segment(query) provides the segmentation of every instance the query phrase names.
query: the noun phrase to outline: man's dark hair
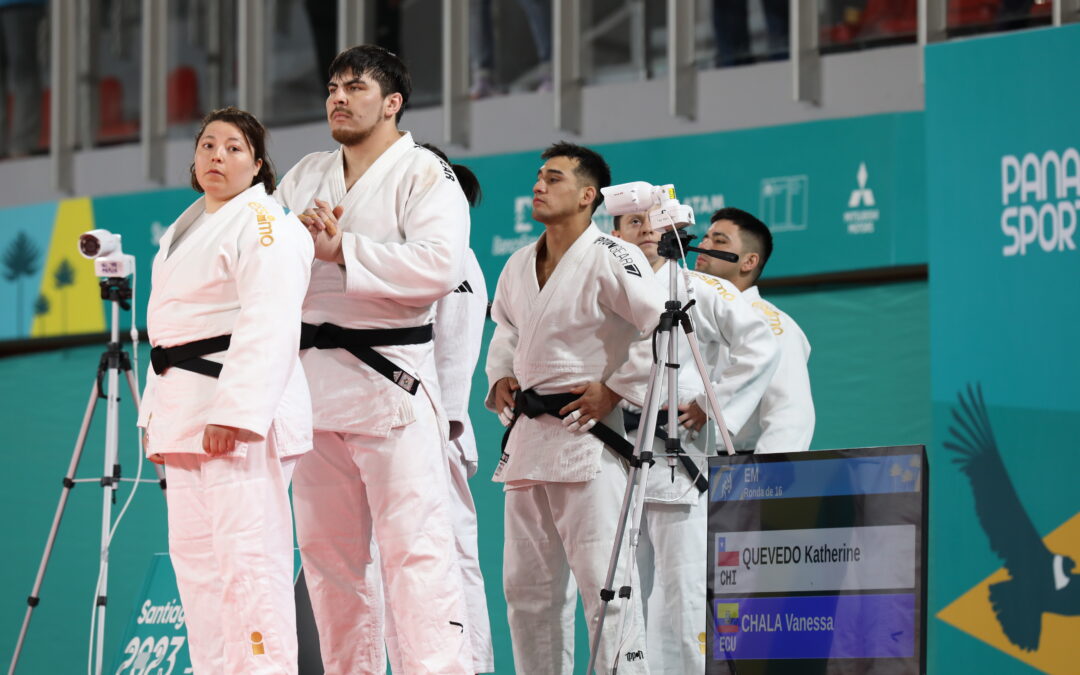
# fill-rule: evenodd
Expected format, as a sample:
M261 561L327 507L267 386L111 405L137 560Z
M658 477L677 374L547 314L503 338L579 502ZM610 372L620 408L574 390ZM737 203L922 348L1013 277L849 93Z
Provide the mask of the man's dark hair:
M763 222L749 212L733 207L725 207L714 212L709 223L714 223L720 220L727 220L733 222L744 235L749 235L748 240L749 245L760 255L761 261L756 270L755 282L761 274L773 251L773 238L770 230Z
M408 104L412 88L411 77L407 68L397 55L381 47L373 45L360 45L345 50L339 53L331 63L328 75L330 80L350 73L358 77L366 75L378 83L383 98L398 92L402 97L402 105L396 115L396 121L400 122L402 116Z
M613 218L613 231L619 230L621 226L621 222L624 215L614 215Z
M611 174L609 166L600 154L586 147L562 141L554 144L543 151L541 158L546 160L556 157L565 157L579 161L574 170L575 175L586 184L597 188L596 196L593 201L592 208L593 214L603 201L603 196L600 190L611 185Z
M451 168L457 179L458 183L465 195L470 206L474 207L482 200L482 191L477 177L469 168L463 165L451 163L447 155L440 148L429 143L424 143L420 146L430 151L437 156Z
M262 165L250 185L261 182L268 194L272 194L276 188L275 173L274 168L266 149L267 132L265 128L254 115L233 106L215 110L205 116L195 137L196 148L209 123L217 121L226 122L238 128L242 133L251 149L254 161L262 160ZM195 176L195 166L193 161L189 169L192 188L200 193L205 192Z

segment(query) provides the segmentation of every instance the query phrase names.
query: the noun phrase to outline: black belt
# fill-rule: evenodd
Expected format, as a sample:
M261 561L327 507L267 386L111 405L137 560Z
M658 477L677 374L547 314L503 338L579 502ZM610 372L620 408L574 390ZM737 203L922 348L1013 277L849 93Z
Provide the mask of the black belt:
M708 492L708 481L693 460L683 452L681 448L674 448L676 458L693 480L696 488L702 493ZM668 435L665 427L668 421L668 410L662 410L658 412L655 433L655 438L668 442ZM623 410L623 418L625 427L628 432L638 429L641 424L641 414Z
M222 364L200 358L205 355L225 351L230 347L231 335L227 334L219 336L195 341L172 347L153 346L150 353L151 364L155 373L160 376L173 367L186 370L214 378L218 378L222 369Z
M511 432L518 418L523 414L531 419L546 414L562 419L566 415L560 415L559 411L568 404L580 398L578 394L567 393L561 394L541 395L532 389L518 391L515 397L514 417L503 436L502 447L504 451ZM617 455L631 465L640 467L642 462L634 454L634 446L622 435L598 421L588 432L600 440Z
M415 395L420 383L419 379L395 364L375 350L373 346L389 346L427 343L433 339L433 328L431 324L416 327L385 329L348 329L329 323L317 325L302 323L300 342L300 350L312 348L323 349L342 348L409 393Z

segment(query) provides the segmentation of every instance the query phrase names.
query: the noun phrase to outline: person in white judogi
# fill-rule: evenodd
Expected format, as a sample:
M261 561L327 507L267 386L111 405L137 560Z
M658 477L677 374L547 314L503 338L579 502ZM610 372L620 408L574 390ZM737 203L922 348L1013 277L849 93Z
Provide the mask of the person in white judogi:
M610 171L601 156L586 148L561 142L547 149L534 187L533 218L546 226L538 241L512 254L501 274L491 312L497 326L489 348L486 368L490 387L485 404L510 426L494 479L505 484L504 582L516 673L573 673L574 597L571 575L580 591L591 636L598 620L603 585L617 530L619 512L627 477L627 465L610 444L590 434L607 433L624 444L619 400L641 389L648 372L647 358L631 359L631 344L648 339L663 310L664 299L640 251L601 232L590 219L601 200L599 189L610 183ZM617 597L608 607L597 662L598 672L608 672L617 661L621 673L647 672L639 596L632 596L624 634L618 634L622 604ZM614 585L622 585L627 563L625 539ZM633 351L647 356L648 348Z
M193 188L206 193L167 228L154 261L147 322L153 358L139 415L151 460L166 463L170 555L185 613L191 660L195 674L244 673L297 673L297 642L293 588L292 520L287 489L296 459L311 448L311 402L298 354L301 308L314 251L308 231L273 200L274 175L265 151L265 130L250 114L231 108L210 113L199 132L192 172Z
M313 398L314 450L297 469L293 488L298 540L318 631L324 668L331 673L383 672L385 664L381 590L398 626L391 649L402 656L401 669L407 673L471 673L466 610L454 552L445 453L450 426L422 374L433 356L431 325L435 303L461 283L469 235L468 202L449 167L396 126L410 92L409 73L396 55L374 46L346 49L333 60L326 108L331 131L340 149L306 155L281 181L278 198L305 222L315 237L316 259L303 313L302 358ZM378 547L382 579L371 573L373 535Z
M726 279L742 291L744 296L761 315L779 341L781 355L780 362L761 401L747 422L733 440L737 450L752 450L756 453L795 452L809 450L815 423L815 414L807 365L810 353L810 345L804 333L792 318L761 297L756 283L772 252L773 244L771 232L765 224L748 212L729 207L713 213L710 226L701 244L701 248L734 252L740 256L739 263L730 263L699 254L696 263L697 270Z
M477 473L478 457L475 437L468 411L473 374L480 355L488 298L485 279L472 248L467 251L462 283L436 303L434 326L434 357L422 377L441 404L449 422L449 441L445 447L449 481L450 510L457 564L460 571L468 616L467 628L474 673L494 672L494 655L484 581L479 561L477 512L468 481ZM439 148L425 142L422 146L432 151L452 169L470 205L474 206L480 201L481 191L477 177L465 165L453 164ZM392 670L400 673L401 656L397 649L396 627L391 611L385 614L386 642Z
M690 456L680 460L664 459L667 427L665 419L652 446L657 460L649 474L638 557L648 639L648 657L651 672L680 674L705 671L705 658L699 637L706 630L706 549L708 472L703 456L724 450L715 429L715 418L705 427L708 406L702 378L695 365L687 339L677 329L680 441ZM696 272L677 271L677 297L684 306L692 297L695 301L690 313L709 382L718 400L726 427L732 435L739 431L758 404L779 361L778 343L764 322L730 282ZM633 213L615 217L612 235L640 247L664 293L670 295L670 266L675 265L657 252L661 232L654 230L647 213ZM660 373L661 405L667 405L666 373ZM644 431L634 424L633 438ZM628 419L636 418L636 410L628 412Z
M450 425L450 443L446 446L447 452L453 527L469 620L468 626L474 673L495 672L490 620L479 558L476 508L468 482L477 472L479 460L475 436L469 413L469 406L473 375L480 355L488 306L488 294L483 272L471 247L467 252L462 283L436 304L434 351L440 398ZM480 201L480 188L476 177L466 166L450 164L472 207ZM437 148L426 146L446 161L446 157Z

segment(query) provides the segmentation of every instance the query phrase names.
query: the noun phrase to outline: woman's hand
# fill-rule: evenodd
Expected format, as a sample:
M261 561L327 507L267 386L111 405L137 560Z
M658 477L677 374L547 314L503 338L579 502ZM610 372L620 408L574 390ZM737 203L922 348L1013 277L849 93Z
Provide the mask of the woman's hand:
M204 428L203 441L203 450L209 455L213 457L223 456L232 452L235 448L237 437L239 433L239 429L235 427L224 426L209 424Z

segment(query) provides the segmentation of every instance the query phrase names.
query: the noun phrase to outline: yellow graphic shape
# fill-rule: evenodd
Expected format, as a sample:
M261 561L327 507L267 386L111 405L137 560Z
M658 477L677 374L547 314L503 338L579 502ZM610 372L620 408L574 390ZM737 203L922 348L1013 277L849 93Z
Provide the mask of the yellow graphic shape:
M80 234L95 228L90 198L62 200L58 205L50 244L42 272L39 298L35 298L47 311L35 312L30 335L36 337L101 332L105 330L105 317L97 278L94 272L93 262L82 257L77 249Z
M1013 657L1035 668L1052 675L1071 675L1077 673L1076 654L1076 641L1080 631L1080 616L1069 617L1047 613L1043 613L1039 649L1031 652L1024 651L1015 646L1003 633L989 599L989 585L1011 578L1006 570L1001 568L937 613L938 618ZM1047 547L1055 553L1078 559L1080 555L1080 512L1042 539ZM1073 577L1071 583L1079 583L1080 579Z

